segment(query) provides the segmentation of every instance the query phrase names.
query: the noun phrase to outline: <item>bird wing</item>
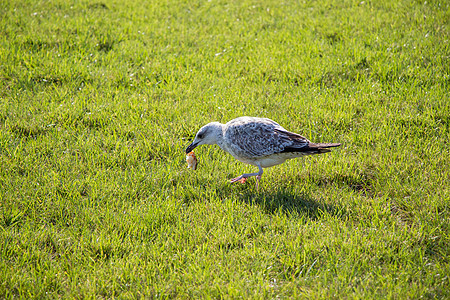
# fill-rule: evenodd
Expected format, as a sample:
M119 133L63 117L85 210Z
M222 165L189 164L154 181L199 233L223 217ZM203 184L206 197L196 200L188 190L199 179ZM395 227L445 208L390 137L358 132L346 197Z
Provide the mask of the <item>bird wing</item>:
M269 119L257 119L250 118L246 119L237 119L237 121L228 123L224 136L231 154L241 157L252 158L265 156L285 152L294 152L301 151L301 148L308 146L309 142L305 137L288 131L275 122Z
M310 141L306 138L298 134L288 131L283 128L275 128L274 130L276 134L278 134L279 139L284 142L284 148L279 152L301 152L307 149L310 143Z

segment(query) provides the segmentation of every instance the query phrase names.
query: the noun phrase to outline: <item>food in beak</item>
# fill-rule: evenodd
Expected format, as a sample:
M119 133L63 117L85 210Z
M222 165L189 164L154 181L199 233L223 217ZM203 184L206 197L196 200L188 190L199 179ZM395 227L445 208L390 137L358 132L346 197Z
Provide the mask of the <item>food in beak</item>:
M190 168L194 170L196 170L197 166L197 159L193 151L191 151L186 155L186 159L188 166L188 168Z

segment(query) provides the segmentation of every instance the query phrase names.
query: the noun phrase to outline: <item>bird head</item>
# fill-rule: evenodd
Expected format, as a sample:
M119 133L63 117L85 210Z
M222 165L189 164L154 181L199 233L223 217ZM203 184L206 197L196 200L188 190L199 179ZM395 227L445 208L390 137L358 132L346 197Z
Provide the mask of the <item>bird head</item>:
M204 145L205 144L210 145L217 144L218 140L222 134L222 124L221 124L217 122L212 122L202 127L197 133L195 137L193 142L186 148L186 153L190 153L195 148L200 145Z

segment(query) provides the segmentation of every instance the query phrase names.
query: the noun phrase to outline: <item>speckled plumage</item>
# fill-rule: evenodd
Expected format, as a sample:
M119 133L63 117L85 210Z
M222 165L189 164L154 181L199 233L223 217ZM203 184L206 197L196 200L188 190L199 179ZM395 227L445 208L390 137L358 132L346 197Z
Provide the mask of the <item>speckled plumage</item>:
M271 160L284 160L293 156L287 152L283 155L283 150L293 148L300 149L308 145L309 141L303 136L291 133L286 130L277 123L269 119L265 118L239 117L225 124L223 132L225 151L229 152L232 156L241 161L255 165L259 161L264 162L265 158L270 158L270 156L275 155Z
M258 182L263 172L263 168L270 167L282 163L288 159L299 157L305 155L317 154L331 152L328 148L340 146L338 143L312 143L304 137L298 134L288 131L274 121L266 118L246 117L240 117L223 124L216 122L210 123L202 127L198 132L193 142L186 150L187 153L191 151L197 146L203 144L216 144L225 151L231 154L233 157L242 162L257 166L259 169L259 173L254 173L244 174L236 178L232 179L232 182L238 181L243 182L250 176L257 176Z

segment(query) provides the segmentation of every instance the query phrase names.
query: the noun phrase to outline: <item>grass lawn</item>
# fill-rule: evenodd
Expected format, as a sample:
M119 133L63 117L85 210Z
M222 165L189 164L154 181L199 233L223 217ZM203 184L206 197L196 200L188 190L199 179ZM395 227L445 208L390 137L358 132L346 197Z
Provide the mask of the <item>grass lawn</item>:
M450 3L446 1L363 1L195 0L191 1L71 0L0 0L0 298L189 298L432 299L450 298ZM245 172L255 172L257 168L238 162L215 146L195 149L200 164L196 171L187 169L184 150L200 127L211 121L225 122L242 115L267 117L315 142L339 142L343 145L327 154L296 159L266 170L257 192L254 178L243 184L230 184L228 180Z

